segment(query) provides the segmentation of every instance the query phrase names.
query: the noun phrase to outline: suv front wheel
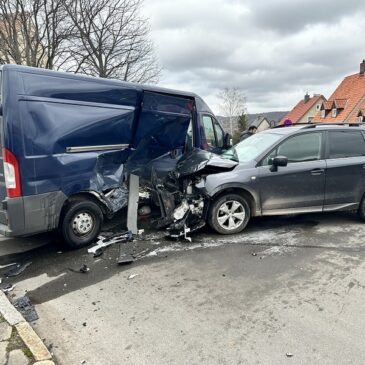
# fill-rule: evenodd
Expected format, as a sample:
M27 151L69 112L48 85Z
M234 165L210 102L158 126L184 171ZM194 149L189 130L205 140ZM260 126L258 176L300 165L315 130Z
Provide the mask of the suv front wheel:
M225 194L216 199L212 204L209 211L208 220L209 225L217 232L223 234L232 234L241 232L246 226L250 218L250 208L248 203L241 195L235 194Z
M359 206L358 210L358 214L361 220L365 221L365 194L364 194Z

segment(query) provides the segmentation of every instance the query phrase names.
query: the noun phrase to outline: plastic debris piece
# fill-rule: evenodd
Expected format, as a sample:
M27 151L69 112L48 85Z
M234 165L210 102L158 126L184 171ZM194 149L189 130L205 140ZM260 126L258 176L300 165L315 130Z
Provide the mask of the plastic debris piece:
M136 277L140 275L138 274L133 274L129 275L127 279L130 280L131 280Z
M124 265L132 263L135 259L133 255L134 244L132 241L124 243L122 241L119 246L119 252L118 259L117 261L118 265Z
M5 293L7 293L13 290L15 286L13 284L9 283L0 283L0 290Z
M33 322L39 319L37 312L27 296L23 296L15 300L13 304L28 322Z
M82 273L86 273L90 271L90 268L85 264L78 270Z
M252 255L253 256L257 256L257 253L253 252Z
M100 255L100 250L102 250L107 247L116 243L123 242L134 239L130 231L127 231L120 234L112 236L107 238L102 236L99 236L96 245L88 249L88 253L95 255L96 253L99 257Z
M26 262L28 263L20 264L16 264L12 265L8 271L4 274L7 277L12 277L20 275L26 268L32 264L32 262Z
M290 358L294 356L293 353L287 352L286 355L289 359Z

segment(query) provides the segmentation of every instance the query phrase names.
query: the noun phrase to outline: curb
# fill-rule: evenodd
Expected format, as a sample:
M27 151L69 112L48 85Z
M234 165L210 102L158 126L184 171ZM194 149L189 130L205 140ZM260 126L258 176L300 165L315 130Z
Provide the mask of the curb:
M10 325L15 327L19 335L22 339L32 354L38 365L54 365L54 362L50 360L52 360L52 356L43 342L30 325L16 309L11 303L5 294L0 290L0 313L9 324Z

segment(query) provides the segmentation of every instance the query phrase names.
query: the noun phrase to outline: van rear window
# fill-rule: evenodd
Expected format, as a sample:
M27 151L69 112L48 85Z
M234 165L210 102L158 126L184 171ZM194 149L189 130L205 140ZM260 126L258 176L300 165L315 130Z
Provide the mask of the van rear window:
M26 95L79 101L110 104L116 105L131 106L135 107L137 102L137 90L133 88L128 88L121 86L99 82L85 81L81 79L75 79L53 76L48 76L26 73L21 73L21 77L23 81L24 89Z
M143 100L143 109L146 111L151 111L172 113L188 115L192 114L193 104L193 100L185 97L180 97L163 94L150 92L145 92Z

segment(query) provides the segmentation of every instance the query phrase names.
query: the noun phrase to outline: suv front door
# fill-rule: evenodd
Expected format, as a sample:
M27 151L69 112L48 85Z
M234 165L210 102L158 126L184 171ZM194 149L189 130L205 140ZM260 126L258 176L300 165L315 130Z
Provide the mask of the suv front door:
M334 210L346 206L355 208L360 201L365 190L365 140L362 132L358 130L341 130L339 131L328 131L327 166L327 173L325 193L325 205L324 210Z
M324 159L323 136L323 132L310 132L289 137L271 151L261 163L259 170L259 184L262 214L266 215L271 214L286 214L304 212L323 211L326 164ZM284 156L288 158L288 165L284 167L278 167L276 171L272 171L272 159L276 156Z

